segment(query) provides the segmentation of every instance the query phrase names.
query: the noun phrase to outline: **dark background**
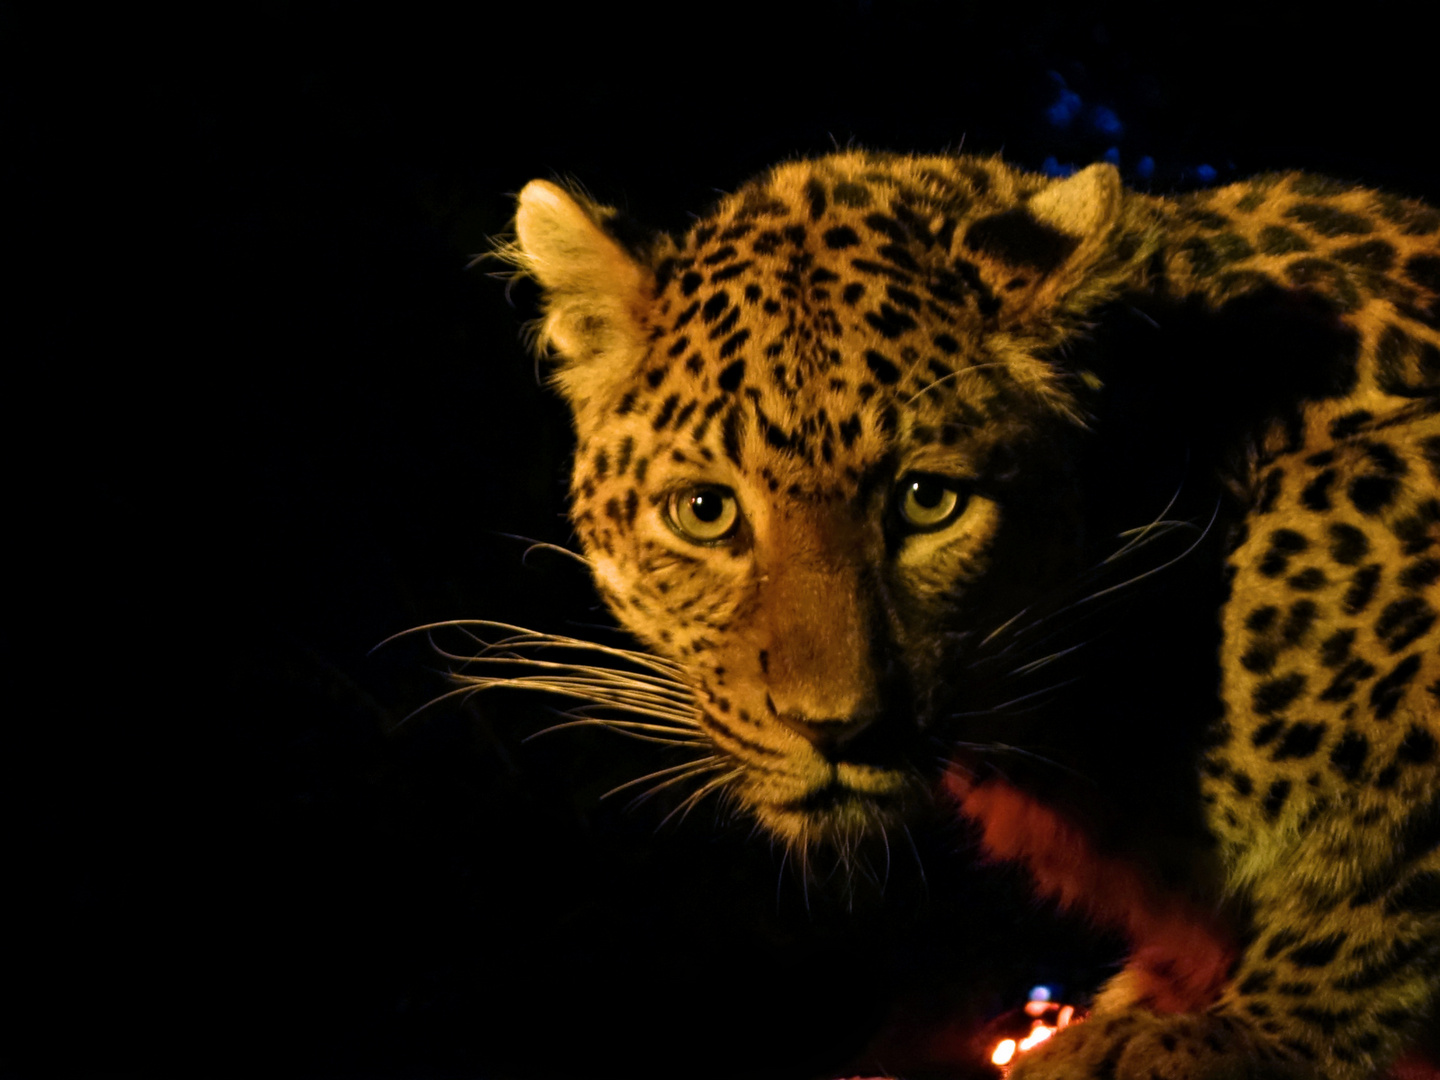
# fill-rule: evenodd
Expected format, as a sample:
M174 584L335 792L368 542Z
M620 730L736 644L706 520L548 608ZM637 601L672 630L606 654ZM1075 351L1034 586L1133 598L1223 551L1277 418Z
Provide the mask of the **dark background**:
M502 533L566 544L567 416L539 386L517 333L535 297L465 266L506 230L514 193L531 177L576 177L602 200L669 230L775 159L843 146L997 153L1028 167L1088 163L1114 147L1131 182L1162 192L1273 168L1305 167L1435 201L1433 33L1400 5L1370 4L1329 17L1167 4L1122 7L848 1L677 6L647 15L625 5L208 5L162 14L50 12L44 25L4 5L6 181L13 196L9 386L10 694L3 759L6 928L0 1071L19 1076L580 1077L825 1077L852 1068L899 1012L971 1033L1043 978L1082 994L1102 979L1116 949L1030 904L1011 876L966 866L963 829L919 830L915 852L897 852L886 889L803 880L763 841L703 803L683 825L656 826L675 800L630 809L604 790L674 759L601 733L524 738L552 721L543 704L500 693L403 718L447 687L422 640L369 651L390 634L437 619L488 617L555 631L604 620L581 572ZM873 1068L909 1062L871 1049Z

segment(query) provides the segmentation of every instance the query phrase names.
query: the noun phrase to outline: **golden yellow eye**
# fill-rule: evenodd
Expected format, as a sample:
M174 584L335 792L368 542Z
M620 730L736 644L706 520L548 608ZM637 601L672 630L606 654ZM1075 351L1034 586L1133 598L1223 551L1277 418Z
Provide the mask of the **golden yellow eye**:
M698 544L714 543L731 534L737 526L739 515L738 501L728 489L712 486L686 488L670 496L666 508L668 523L682 538Z
M899 511L905 523L917 529L927 530L936 528L948 523L956 517L966 501L955 482L938 477L912 474L901 481Z

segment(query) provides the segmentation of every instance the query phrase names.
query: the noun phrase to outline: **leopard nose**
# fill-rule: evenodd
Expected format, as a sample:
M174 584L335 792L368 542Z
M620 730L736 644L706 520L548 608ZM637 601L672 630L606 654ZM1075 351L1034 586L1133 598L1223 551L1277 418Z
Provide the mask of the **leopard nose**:
M807 740L818 751L828 756L837 751L871 725L873 718L869 716L818 718L807 717L795 712L777 713L781 723Z

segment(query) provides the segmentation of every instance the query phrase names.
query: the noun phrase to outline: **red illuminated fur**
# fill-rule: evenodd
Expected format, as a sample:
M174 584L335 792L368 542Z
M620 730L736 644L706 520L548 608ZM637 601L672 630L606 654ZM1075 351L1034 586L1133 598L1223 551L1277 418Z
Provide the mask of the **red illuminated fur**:
M994 777L976 785L956 771L947 775L946 786L964 814L981 826L983 851L992 858L1022 863L1030 871L1039 892L1058 901L1063 908L1082 911L1100 924L1123 931L1132 944L1127 991L1154 1010L1165 1012L1198 1012L1216 1000L1238 953L1216 918L1184 898L1163 892L1138 866L1119 857L1098 852L1089 837L1069 819L1020 790Z

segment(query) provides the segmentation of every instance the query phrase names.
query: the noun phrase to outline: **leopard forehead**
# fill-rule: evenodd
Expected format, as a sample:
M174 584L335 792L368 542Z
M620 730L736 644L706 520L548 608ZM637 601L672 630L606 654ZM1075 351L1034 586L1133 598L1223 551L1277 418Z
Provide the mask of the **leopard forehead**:
M898 455L947 463L945 471L965 471L998 436L1023 420L1025 410L1009 369L992 356L989 338L1007 286L1015 290L1046 270L1043 252L1011 270L998 289L976 263L1000 241L995 211L1025 195L1008 169L993 175L979 163L942 160L899 174L861 154L782 166L727 198L713 215L699 222L658 268L647 352L633 379L580 438L595 468L576 470L577 492L587 498L610 464L622 475L636 458L703 470L759 470L770 491L852 496L869 469ZM998 177L1011 186L997 195Z

